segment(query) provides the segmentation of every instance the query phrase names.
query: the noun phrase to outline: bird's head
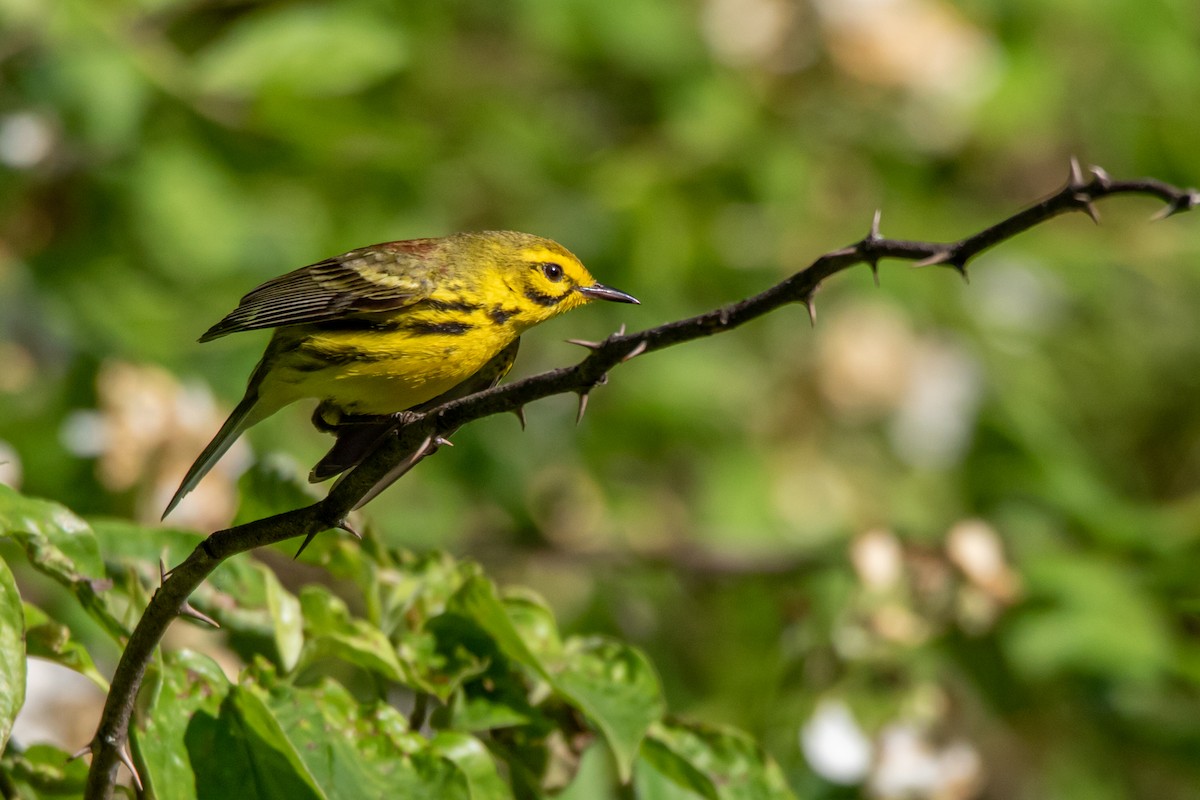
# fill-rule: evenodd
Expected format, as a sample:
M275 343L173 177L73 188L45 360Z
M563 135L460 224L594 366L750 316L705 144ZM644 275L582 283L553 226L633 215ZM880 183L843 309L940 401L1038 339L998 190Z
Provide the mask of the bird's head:
M594 300L639 304L638 300L630 295L596 281L575 255L556 242L542 237L517 232L485 232L474 234L485 253L483 260L498 267L490 282L498 289L492 293L501 307L495 312L501 316L507 315L522 327L528 327Z

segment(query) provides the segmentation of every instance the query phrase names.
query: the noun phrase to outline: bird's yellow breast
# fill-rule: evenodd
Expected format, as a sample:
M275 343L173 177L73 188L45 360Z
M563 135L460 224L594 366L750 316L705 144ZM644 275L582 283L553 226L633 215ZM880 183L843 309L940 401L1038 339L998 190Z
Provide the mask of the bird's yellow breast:
M342 324L302 326L278 331L270 349L278 353L260 387L266 404L279 407L304 397L327 401L347 414L387 414L403 411L437 397L475 374L519 335L519 329L501 314L490 313L488 308L441 307L435 305L430 309L395 316L372 325L351 326Z

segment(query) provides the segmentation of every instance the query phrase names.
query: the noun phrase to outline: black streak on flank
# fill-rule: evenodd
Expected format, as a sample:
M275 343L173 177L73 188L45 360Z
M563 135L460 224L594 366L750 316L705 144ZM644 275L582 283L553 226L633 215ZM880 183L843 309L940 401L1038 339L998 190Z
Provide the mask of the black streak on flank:
M404 324L405 330L418 335L436 334L447 335L461 335L475 328L474 324L463 322L431 322L409 321Z
M545 294L533 289L526 289L525 296L533 302L546 307L552 307L556 305L566 297L565 293L556 297Z
M498 306L494 306L488 311L488 315L494 324L499 325L505 324L510 318L518 313L518 309L505 309Z
M482 307L477 304L464 301L443 301L429 299L413 305L411 311L424 310L447 311L470 312L478 310Z

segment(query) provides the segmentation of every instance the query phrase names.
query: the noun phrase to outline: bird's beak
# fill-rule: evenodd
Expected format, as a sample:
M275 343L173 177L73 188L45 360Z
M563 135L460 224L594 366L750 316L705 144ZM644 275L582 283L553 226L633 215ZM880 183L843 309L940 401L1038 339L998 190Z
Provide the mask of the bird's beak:
M638 300L632 296L616 289L599 283L589 286L579 287L578 291L582 294L591 299L596 299L633 304L641 304Z

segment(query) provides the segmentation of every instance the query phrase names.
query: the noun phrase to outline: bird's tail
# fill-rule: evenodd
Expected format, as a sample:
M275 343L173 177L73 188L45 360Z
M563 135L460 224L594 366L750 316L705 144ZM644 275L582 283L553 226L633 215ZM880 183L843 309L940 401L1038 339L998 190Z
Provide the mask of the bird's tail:
M258 392L252 388L235 408L218 432L193 463L163 513L162 518L166 517L178 504L201 480L227 451L244 431L265 417L257 407L259 397Z

